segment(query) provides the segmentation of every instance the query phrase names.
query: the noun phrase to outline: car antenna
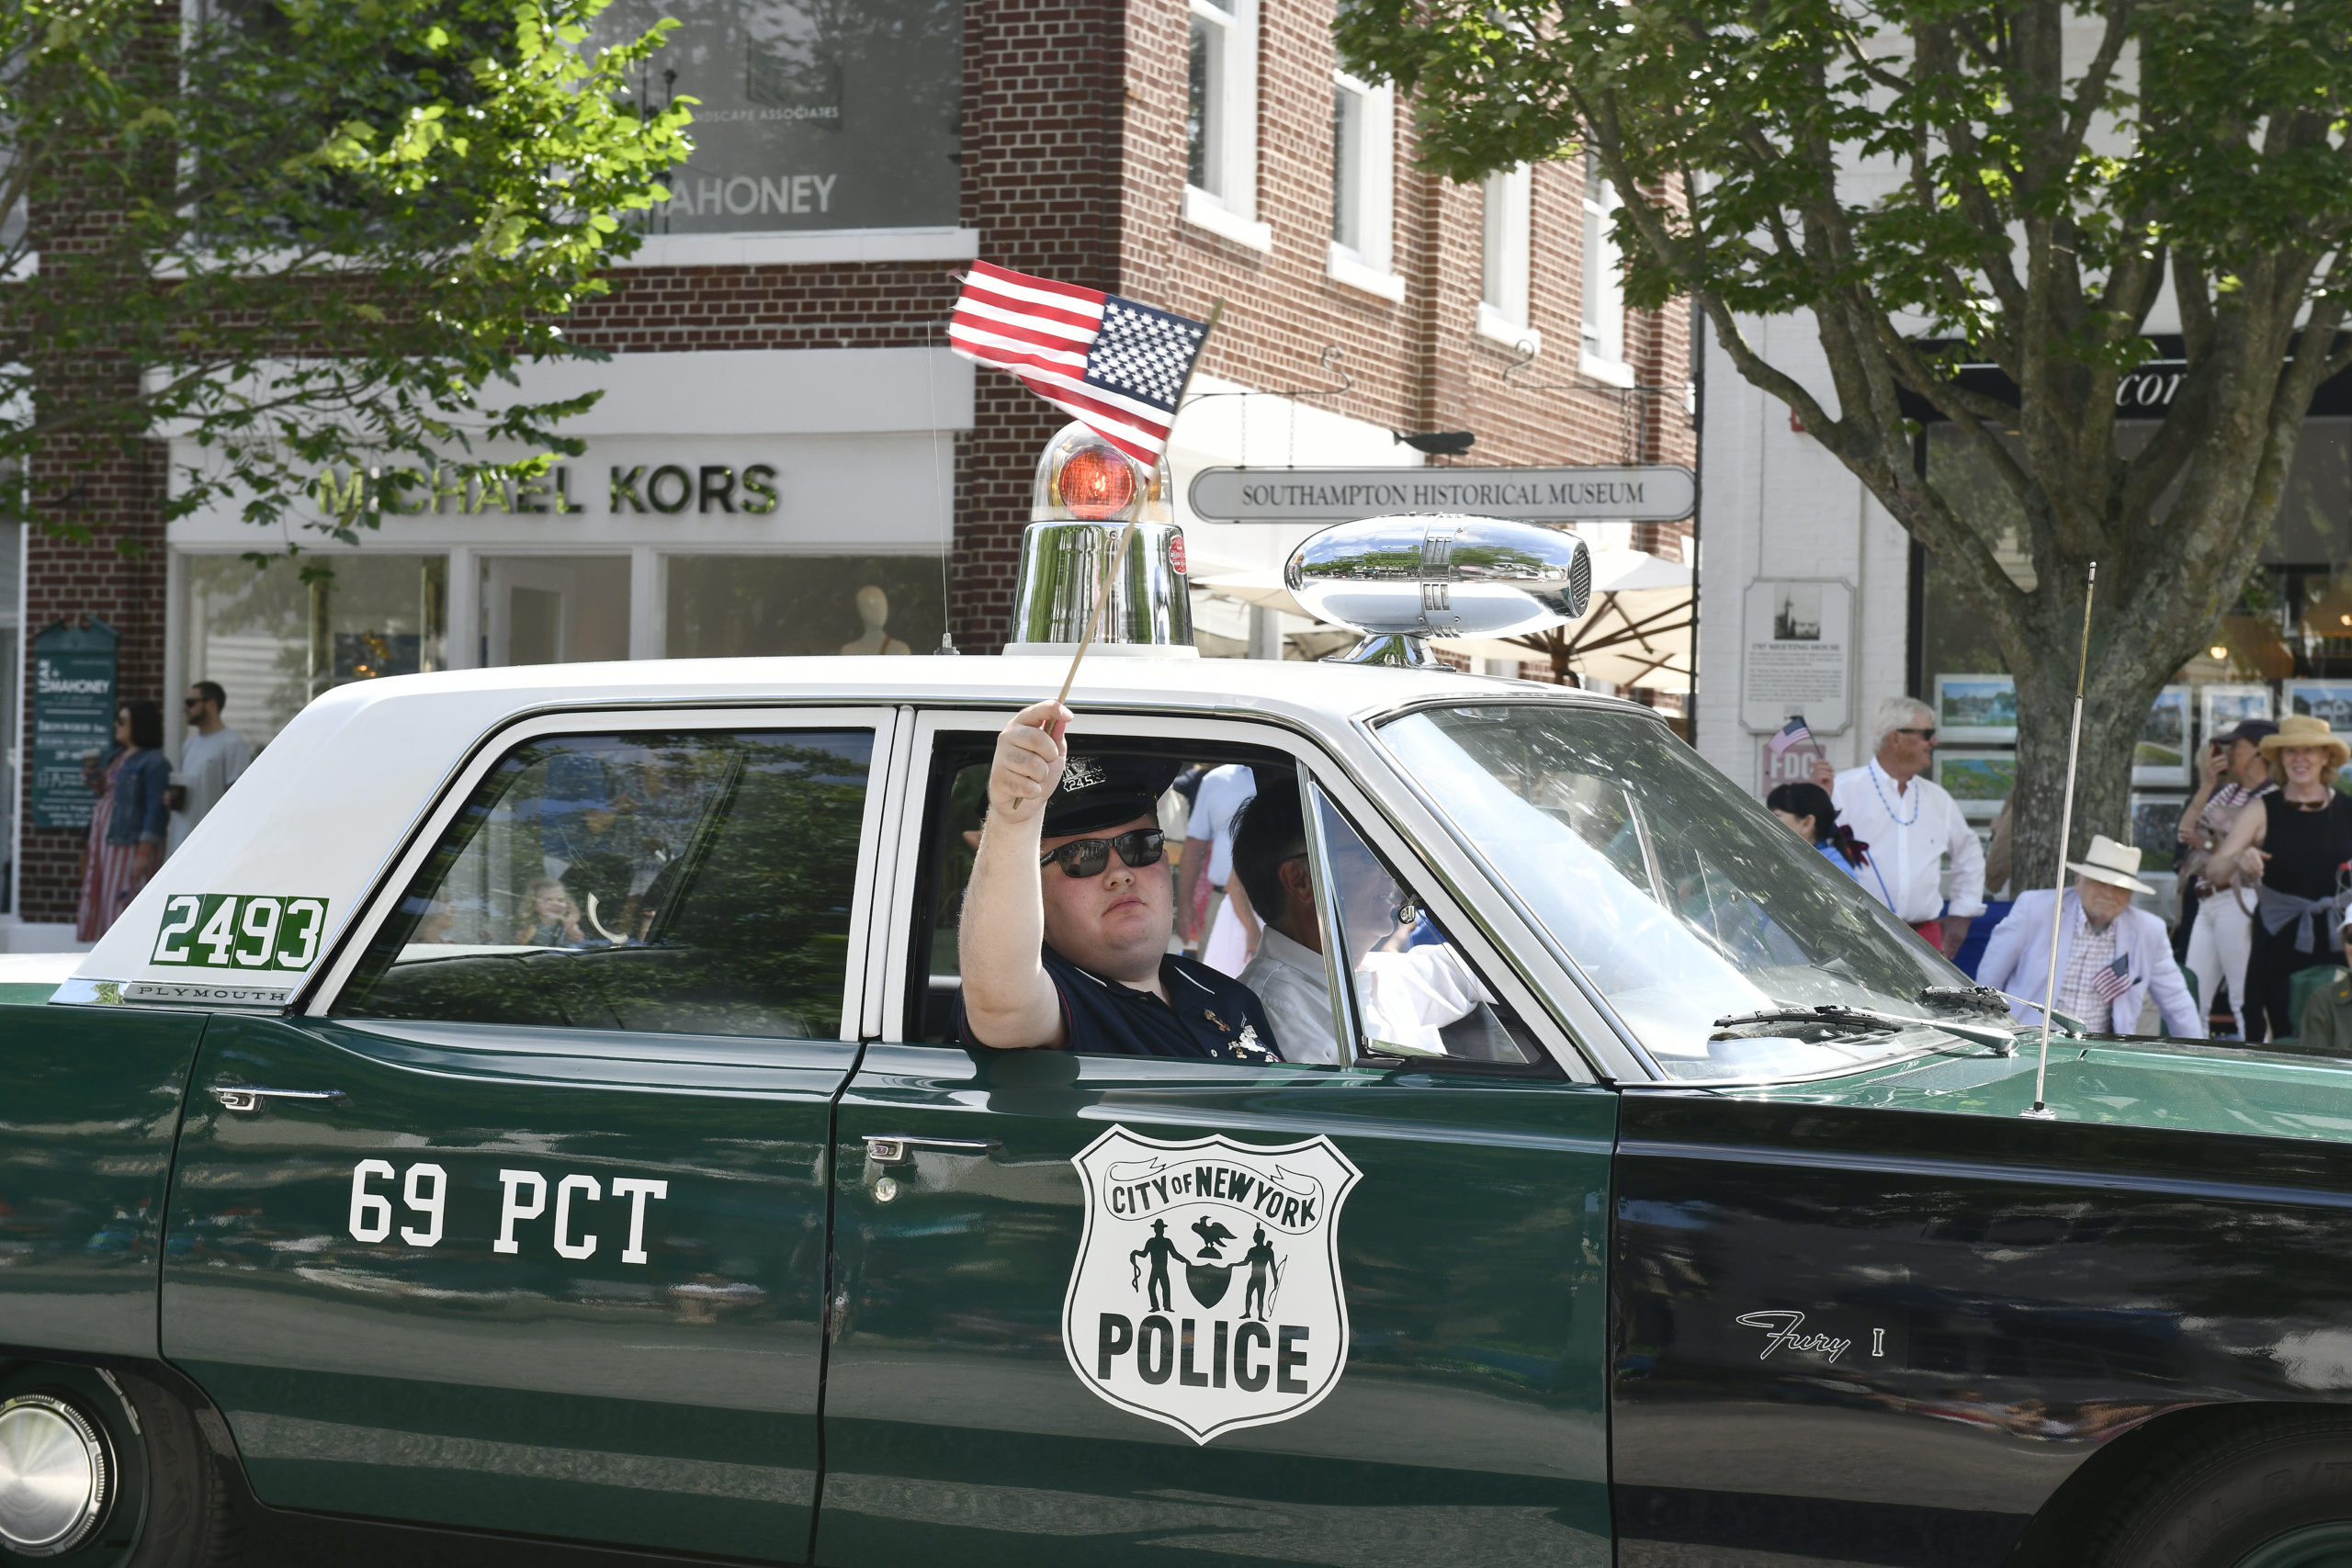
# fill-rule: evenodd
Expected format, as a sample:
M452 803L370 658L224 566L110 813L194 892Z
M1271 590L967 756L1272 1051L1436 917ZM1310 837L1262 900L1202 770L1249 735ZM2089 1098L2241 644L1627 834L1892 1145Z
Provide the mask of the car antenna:
M1136 532L1140 518L1131 518L1122 532L1088 621L1085 631L1073 655L1067 676L1056 701L1057 708L1065 705L1080 664L1101 622L1113 587L1118 581L1124 559ZM1182 411L1183 396L1205 352L1206 344L1221 320L1227 303L1221 296L1213 299L1211 312L1204 324L1201 343L1187 368L1184 380L1170 406Z
M2045 1100L2047 1062L2052 1027L2066 867L2065 856L2071 843L2071 824L2097 567L2096 560L2090 562L2086 590L2086 606L2076 692L2074 700L2067 766L2062 808L2062 825L2052 921L2040 1055L2033 1105L2021 1115L2036 1119L2055 1120Z

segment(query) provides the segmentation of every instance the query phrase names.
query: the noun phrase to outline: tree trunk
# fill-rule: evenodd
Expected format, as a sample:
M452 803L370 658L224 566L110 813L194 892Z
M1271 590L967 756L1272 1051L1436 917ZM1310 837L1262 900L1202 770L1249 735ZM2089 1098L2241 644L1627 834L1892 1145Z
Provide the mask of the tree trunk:
M2064 809L2079 642L2069 638L2064 646L2045 647L2017 672L2018 718L2018 773L2011 806L2012 888L2022 892L2059 885L2059 836ZM2095 632L2091 677L2084 696L2071 830L2064 859L2080 860L2094 833L2132 843L2130 800L2135 747L2154 700L2177 664L2156 666L2148 650L2101 649Z

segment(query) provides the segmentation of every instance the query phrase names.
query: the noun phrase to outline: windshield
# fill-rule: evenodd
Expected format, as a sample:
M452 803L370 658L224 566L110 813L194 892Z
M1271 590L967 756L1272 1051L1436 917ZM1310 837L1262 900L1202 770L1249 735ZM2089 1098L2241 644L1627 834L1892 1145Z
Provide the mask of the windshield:
M1403 766L1577 964L1663 1069L1679 1078L1716 1080L1810 1076L1919 1048L1928 1036L1891 1031L1743 1030L1741 1038L1717 1039L1716 1019L1783 1007L1849 1006L1923 1017L1922 987L1969 983L1855 883L1652 719L1601 709L1520 704L1469 705L1415 713L1383 725L1379 735Z

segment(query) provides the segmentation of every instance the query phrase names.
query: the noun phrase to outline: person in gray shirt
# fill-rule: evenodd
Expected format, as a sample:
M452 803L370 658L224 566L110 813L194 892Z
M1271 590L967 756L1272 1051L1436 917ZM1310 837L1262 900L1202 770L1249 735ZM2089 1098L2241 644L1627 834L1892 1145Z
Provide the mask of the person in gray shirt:
M211 681L199 681L190 687L183 703L187 729L178 766L173 772L167 852L175 852L190 831L208 814L253 761L253 750L243 736L224 723L225 689Z

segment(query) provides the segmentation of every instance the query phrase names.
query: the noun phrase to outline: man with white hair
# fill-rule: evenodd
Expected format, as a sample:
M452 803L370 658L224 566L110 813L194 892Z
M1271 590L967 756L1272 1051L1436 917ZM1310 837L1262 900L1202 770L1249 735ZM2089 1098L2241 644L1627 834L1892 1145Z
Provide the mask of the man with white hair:
M1933 713L1915 698L1896 696L1879 703L1872 715L1873 758L1861 767L1835 773L1827 784L1840 819L1864 845L1878 876L1860 878L1860 883L1947 957L1959 952L1973 918L1984 911L1984 866L1982 845L1951 796L1926 775L1933 756L1935 727ZM1952 872L1948 909L1941 888L1940 862L1949 854Z

